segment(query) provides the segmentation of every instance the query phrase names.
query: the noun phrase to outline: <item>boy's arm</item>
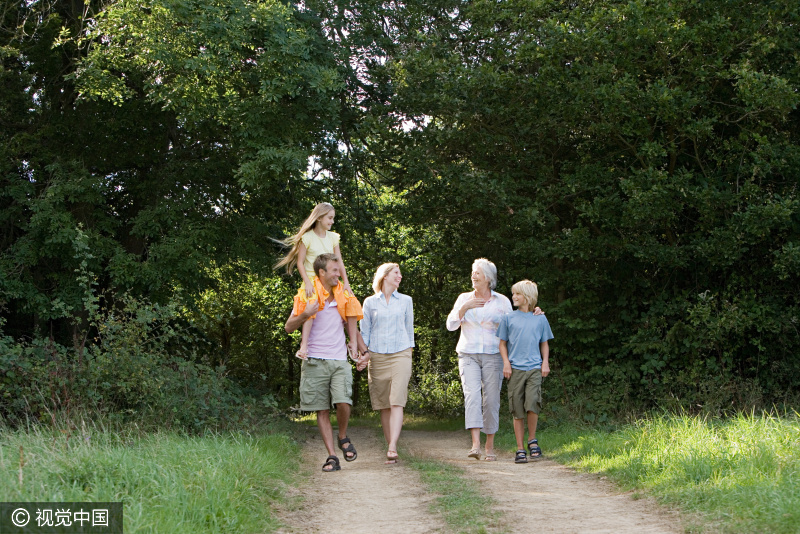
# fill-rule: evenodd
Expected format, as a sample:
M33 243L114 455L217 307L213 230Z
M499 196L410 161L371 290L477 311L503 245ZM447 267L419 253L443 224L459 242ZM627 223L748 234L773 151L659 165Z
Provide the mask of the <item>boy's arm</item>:
M541 371L542 377L547 377L550 371L549 362L549 346L547 341L539 343L540 352L542 356L542 364Z
M503 360L503 375L507 380L512 375L512 370L509 358L508 359L507 341L500 339L499 349L500 353Z

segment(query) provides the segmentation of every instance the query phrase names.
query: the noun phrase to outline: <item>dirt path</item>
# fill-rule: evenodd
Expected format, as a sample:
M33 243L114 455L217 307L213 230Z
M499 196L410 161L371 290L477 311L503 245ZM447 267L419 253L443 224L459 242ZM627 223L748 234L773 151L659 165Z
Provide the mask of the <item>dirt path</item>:
M622 493L611 484L593 475L579 474L555 462L546 459L521 465L515 464L510 453L501 454L496 462L477 461L466 457L469 440L467 432L428 432L403 430L400 452L448 462L459 466L493 496L502 515L499 529L511 532L576 533L682 533L678 514L664 510L648 499L635 500L630 493ZM291 526L281 532L372 533L423 533L448 531L441 519L430 512L430 505L435 496L429 495L413 470L402 462L395 466L385 466L383 442L372 429L352 428L349 433L359 453L358 459L351 463L342 462L342 471L334 474L322 473L320 469L325 456L321 440L318 436L308 442L304 454L308 465L313 467L309 482L298 491L304 497L293 510L284 511L281 515L284 522Z
M403 465L385 465L385 451L383 440L374 430L361 427L350 427L348 434L358 452L357 460L349 463L344 461L342 452L336 449L343 469L334 473L325 473L320 470L327 455L322 441L316 431L306 443L303 454L305 463L309 468L307 481L296 493L303 499L295 499L295 509L279 511L279 516L289 527L278 532L311 534L316 533L334 534L341 533L357 534L396 533L420 534L445 532L444 522L429 510L435 496L428 494L414 471Z

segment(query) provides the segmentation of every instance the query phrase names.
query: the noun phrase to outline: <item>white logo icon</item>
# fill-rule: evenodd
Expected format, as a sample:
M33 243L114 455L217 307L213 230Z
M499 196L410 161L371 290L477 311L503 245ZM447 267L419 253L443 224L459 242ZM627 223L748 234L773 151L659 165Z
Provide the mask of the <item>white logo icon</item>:
M18 527L23 527L27 525L30 519L30 515L28 511L22 508L18 508L12 512L11 518L14 525Z

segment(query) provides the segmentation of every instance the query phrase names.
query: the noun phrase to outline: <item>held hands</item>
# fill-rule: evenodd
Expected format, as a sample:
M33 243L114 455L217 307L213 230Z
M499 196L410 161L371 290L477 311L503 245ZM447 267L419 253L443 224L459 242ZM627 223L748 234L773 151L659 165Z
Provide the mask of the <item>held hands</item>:
M357 361L357 365L356 367L357 371L361 371L366 368L369 362L370 358L370 354L368 350L365 350L362 354L361 352Z
M349 357L354 361L358 362L359 360L359 354L358 350L357 345L354 340L353 342L348 343L347 348Z

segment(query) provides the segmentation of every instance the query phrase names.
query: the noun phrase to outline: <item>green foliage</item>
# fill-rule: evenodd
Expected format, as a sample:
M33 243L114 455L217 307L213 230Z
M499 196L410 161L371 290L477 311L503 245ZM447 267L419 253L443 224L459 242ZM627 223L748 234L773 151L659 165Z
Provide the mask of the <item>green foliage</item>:
M96 278L88 267L92 258L86 236L79 228L73 244L79 264L75 278L82 293L80 308L84 312L81 323L74 326L76 334L72 347L64 346L53 339L35 338L29 342L19 342L8 336L0 336L0 416L15 423L31 416L42 421L53 418L54 414L79 409L89 409L125 419L157 421L167 427L175 426L199 430L207 426L217 426L243 416L241 394L225 375L224 365L209 367L197 354L198 344L192 329L179 317L180 303L176 300L163 305L136 298L127 293L101 297L95 290ZM53 309L73 317L73 308L59 302Z
M37 338L28 343L19 343L5 335L0 343L0 396L3 400L2 418L16 422L29 415L43 421L51 419L53 414L81 409L90 409L127 420L157 421L166 427L173 426L198 430L222 425L245 416L242 395L226 376L224 366L212 368L202 363L191 347L195 346L192 332L179 318L179 306L176 302L165 305L149 304L124 295L110 308L100 307L88 324L97 333L94 342L77 348L63 346L50 339Z
M550 389L555 400L578 405L590 402L598 418L655 405L703 406L722 411L741 406L788 402L787 393L797 386L799 345L796 246L800 230L796 175L800 172L800 146L796 140L800 81L795 34L800 12L795 2L631 2L603 1L580 6L539 0L519 0L498 5L493 2L407 4L387 15L383 61L364 64L371 83L385 91L385 99L365 110L363 145L369 153L369 185L387 187L393 200L380 219L401 221L412 246L399 247L388 238L381 246L418 268L403 282L420 312L422 363L453 364L433 344L454 338L442 330L443 317L461 287L466 289L471 259L484 255L499 264L501 292L522 277L535 280L556 337L551 346L558 386ZM350 30L371 32L369 19L382 11L367 1Z
M280 277L259 275L242 262L213 269L209 275L214 284L202 293L185 315L192 325L199 330L208 342L207 362L213 367L223 365L228 371L228 376L256 393L274 395L288 402L300 399L297 390L300 372L299 360L293 356L299 345L298 334L287 336L283 327L291 307L292 297L297 288Z
M375 266L397 260L405 275L402 290L414 298L417 329L413 410L457 411L455 333L446 332L444 320L458 293L469 289L468 268L475 257L490 257L500 267L499 291L524 277L535 280L554 333L550 401L599 419L657 405L723 412L738 407L790 404L800 376L800 268L799 125L798 5L787 0L726 2L610 0L577 4L546 0L405 2L401 5L359 0L344 7L331 1L173 0L70 2L9 3L0 16L0 286L5 354L40 371L60 361L56 378L89 363L105 370L97 310L150 309L180 314L199 334L136 350L113 346L142 378L138 386L114 392L113 402L125 406L158 381L136 366L152 369L158 353L220 367L255 394L270 393L292 402L298 377L291 339L281 333L294 283L263 274L281 252L271 241L293 232L317 200L335 204L344 257L356 294L367 297ZM161 332L136 333L133 310L117 341ZM5 411L17 414L23 409L16 398ZM6 375L5 388L21 387Z

